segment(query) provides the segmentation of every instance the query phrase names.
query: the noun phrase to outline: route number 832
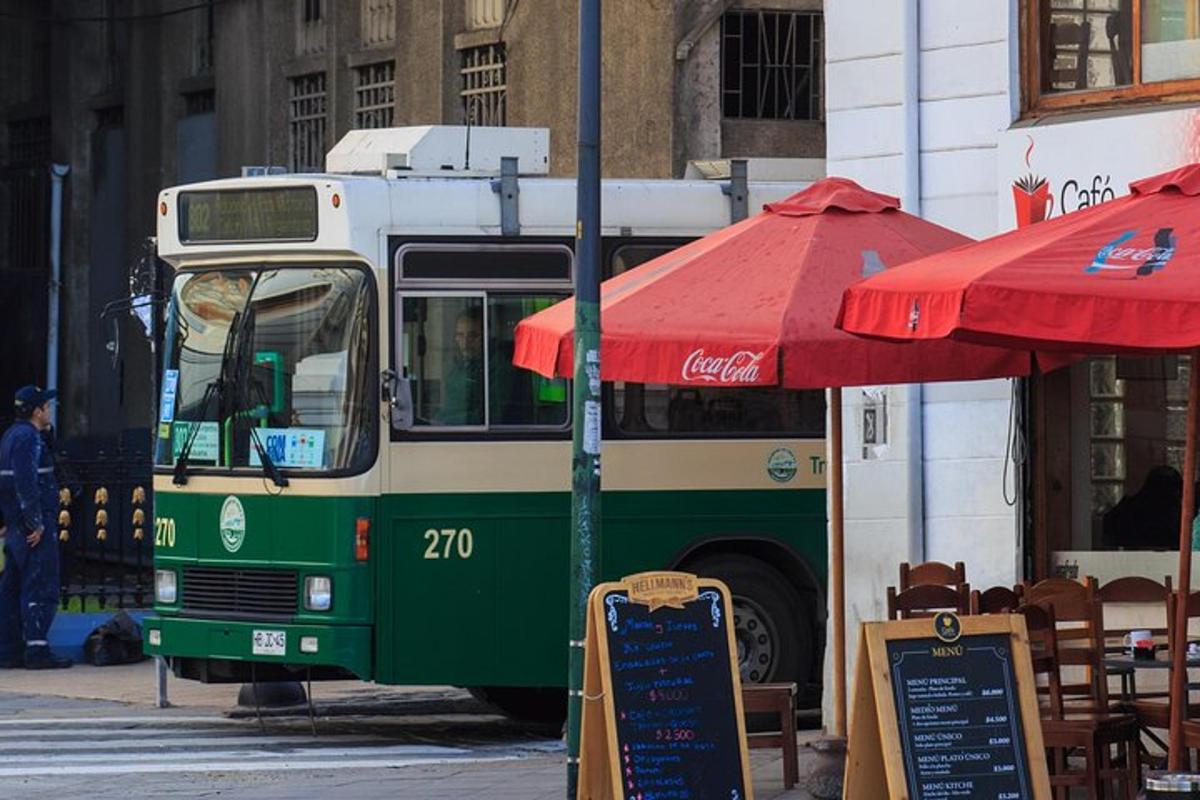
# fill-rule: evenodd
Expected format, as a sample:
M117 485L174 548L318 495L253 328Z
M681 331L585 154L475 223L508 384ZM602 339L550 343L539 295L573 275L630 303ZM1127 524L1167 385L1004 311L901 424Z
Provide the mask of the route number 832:
M431 529L426 530L423 537L427 544L424 554L424 559L469 559L473 552L473 533L469 528L455 529L451 528Z

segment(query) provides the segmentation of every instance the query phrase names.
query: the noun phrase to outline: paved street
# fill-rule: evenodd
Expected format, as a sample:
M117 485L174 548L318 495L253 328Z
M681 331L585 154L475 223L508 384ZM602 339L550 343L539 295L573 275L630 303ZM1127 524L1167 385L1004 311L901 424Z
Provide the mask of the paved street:
M139 797L302 798L364 798L558 800L565 794L564 744L553 730L518 724L492 713L462 691L448 687L381 687L355 682L314 686L317 736L305 714L264 715L261 725L253 711L233 706L237 687L204 685L170 680L174 708L160 710L152 707L152 664L98 669L84 666L57 673L0 671L0 797L57 798L86 795L97 800L126 800ZM782 790L779 751L757 750L752 751L756 796L768 800L803 800L808 794Z

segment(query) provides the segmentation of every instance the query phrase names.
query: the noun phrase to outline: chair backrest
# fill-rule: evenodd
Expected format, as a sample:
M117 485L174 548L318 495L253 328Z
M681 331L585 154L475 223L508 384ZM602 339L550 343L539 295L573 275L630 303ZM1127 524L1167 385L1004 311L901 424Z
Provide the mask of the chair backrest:
M1045 675L1046 685L1038 687L1038 693L1046 696L1046 702L1040 706L1043 716L1050 719L1063 719L1063 704L1061 680L1057 657L1058 648L1053 610L1046 606L1025 604L1015 611L1024 617L1028 635L1033 670L1036 682Z
M1022 601L1021 593L1023 588L1019 585L1012 588L1001 586L992 587L982 592L974 589L971 593L971 608L970 613L974 615L983 614L1010 613L1017 610Z
M896 588L889 586L887 590L887 603L888 619L893 620L930 616L941 611L952 611L965 615L970 614L970 586L965 583L956 587L937 585L921 585L897 592Z
M1174 648L1176 639L1176 625L1175 616L1177 612L1177 604L1180 598L1180 594L1177 590L1171 592L1168 596L1166 605L1167 613L1167 629L1168 649ZM1196 591L1189 594L1188 599L1187 616L1189 620L1200 617L1200 591ZM1186 648L1187 635L1183 639Z
M1068 88L1081 89L1087 88L1087 71L1090 52L1090 23L1085 21L1081 23L1066 22L1051 23L1049 27L1048 70L1051 85L1067 84ZM1060 58L1073 61L1072 65L1058 68L1056 64Z
M1165 575L1163 583L1144 577L1132 576L1114 579L1100 586L1095 593L1104 606L1104 631L1106 639L1106 652L1120 652L1127 648L1126 637L1132 630L1147 630L1157 639L1159 644L1166 644L1169 624L1167 618L1168 598L1171 593L1171 578ZM1136 625L1130 618L1128 610L1113 608L1116 604L1145 607L1136 610ZM1123 616L1120 622L1115 621Z
M917 586L928 585L957 586L966 583L965 565L962 561L957 562L952 566L942 562L929 561L914 565L904 562L900 563L899 589L901 591Z
M1165 576L1162 583L1149 578L1137 576L1115 578L1101 585L1096 590L1096 594L1103 603L1165 603L1172 586L1170 576Z
M1105 642L1102 605L1096 595L1096 581L1091 576L1082 582L1070 579L1056 578L1046 579L1024 589L1024 603L1046 606L1052 610L1056 625L1058 667L1082 667L1083 682L1067 682L1062 685L1064 701L1081 702L1090 710L1106 710L1108 706L1107 680L1103 664Z

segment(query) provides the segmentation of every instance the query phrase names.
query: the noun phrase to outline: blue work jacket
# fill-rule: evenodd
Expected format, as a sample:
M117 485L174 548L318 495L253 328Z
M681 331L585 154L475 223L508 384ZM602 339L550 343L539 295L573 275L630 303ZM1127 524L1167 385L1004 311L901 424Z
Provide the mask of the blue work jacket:
M40 526L51 532L55 528L58 499L58 488L51 449L37 428L28 420L17 420L0 439L0 509L7 525L15 529L18 525L25 534L31 532Z

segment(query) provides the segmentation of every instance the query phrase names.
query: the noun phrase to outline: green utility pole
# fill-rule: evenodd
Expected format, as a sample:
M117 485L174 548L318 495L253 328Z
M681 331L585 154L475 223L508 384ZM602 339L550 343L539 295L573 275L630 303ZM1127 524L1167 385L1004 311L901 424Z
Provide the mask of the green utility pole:
M579 22L578 97L577 214L574 285L575 294L572 489L572 526L570 584L567 799L576 800L579 763L587 599L597 577L600 553L600 457L601 421L600 338L600 142L601 78L600 65L601 16L600 0L580 0Z

